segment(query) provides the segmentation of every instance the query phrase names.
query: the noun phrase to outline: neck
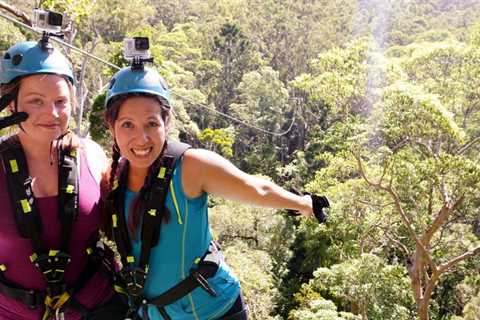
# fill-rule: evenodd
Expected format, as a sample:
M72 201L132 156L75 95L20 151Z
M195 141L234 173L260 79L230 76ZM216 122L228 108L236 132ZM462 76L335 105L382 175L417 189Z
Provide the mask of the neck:
M32 160L45 162L49 162L53 159L56 159L56 147L54 143L53 145L48 141L34 141L30 139L23 134L19 132L18 136L26 157Z
M147 176L149 168L142 168L134 167L130 164L128 172L128 181L127 186L130 190L135 192L139 192L141 188L142 188L145 182L145 179Z

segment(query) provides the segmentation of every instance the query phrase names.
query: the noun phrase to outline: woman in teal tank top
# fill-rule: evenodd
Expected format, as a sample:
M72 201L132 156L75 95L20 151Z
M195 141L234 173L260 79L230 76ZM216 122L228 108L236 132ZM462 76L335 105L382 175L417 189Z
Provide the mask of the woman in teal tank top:
M178 147L178 143L168 140L172 108L169 92L162 79L155 70L144 67L140 68L127 67L115 74L111 81L106 100L105 118L114 139L111 172L104 182L106 234L113 237L122 256L123 267L118 276L119 282L118 291L128 294L131 307L128 317L146 319L204 320L211 319L247 319L247 309L242 300L239 282L222 259L217 247L213 244L208 221L208 194L266 207L296 210L307 217L313 217L312 199L309 195L301 196L291 193L268 181L244 173L223 157L213 152L201 149L183 148L170 167L159 164L168 158L170 148ZM160 190L154 182L168 175L172 178L165 190L162 206L158 240L149 249L148 260L144 255L144 233L155 228L150 221L159 221L149 215L157 217L158 211L149 207L153 190ZM203 272L212 267L214 272Z

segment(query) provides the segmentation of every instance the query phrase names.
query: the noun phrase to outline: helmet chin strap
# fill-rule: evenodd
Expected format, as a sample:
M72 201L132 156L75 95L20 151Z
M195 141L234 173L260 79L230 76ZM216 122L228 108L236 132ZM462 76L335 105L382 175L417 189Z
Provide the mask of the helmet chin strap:
M24 112L17 112L17 100L15 95L11 94L6 94L0 98L0 112L13 102L15 103L15 113L14 111L11 115L4 117L0 117L0 129L3 129L13 125L18 124L22 130L24 130L23 129L20 124L20 123L24 121L28 118L28 114Z

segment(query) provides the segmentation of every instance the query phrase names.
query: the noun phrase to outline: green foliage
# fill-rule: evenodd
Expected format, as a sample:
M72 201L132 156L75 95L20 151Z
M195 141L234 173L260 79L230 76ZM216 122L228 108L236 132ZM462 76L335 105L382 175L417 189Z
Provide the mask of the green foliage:
M226 157L231 157L233 154L232 146L234 141L234 134L231 128L223 129L215 129L205 128L200 134L198 138L200 142L204 144L207 149L214 150L218 152Z
M458 127L453 118L453 114L447 111L445 108L435 96L423 93L419 88L403 83L399 83L385 90L383 104L379 112L383 118L380 121L381 125L380 130L383 134L387 145L392 145L406 139L410 141L428 141L436 138L441 135L447 142L453 142L460 143L464 142L465 133ZM422 121L422 126L418 126L418 121Z
M370 319L410 319L414 305L413 299L410 293L409 279L404 267L397 265L390 265L377 256L370 254L363 254L358 258L327 268L320 268L313 273L315 277L310 284L313 288L337 301L345 308Z
M283 1L233 0L134 0L44 0L45 7L65 11L72 16L77 33L72 43L119 66L129 65L122 57L122 39L126 36L149 36L155 66L171 87L176 124L172 135L192 144L217 151L248 172L266 174L285 185L327 195L332 203L327 226L293 218L282 219L269 211L248 208L214 199L211 217L215 233L225 246L228 262L239 276L254 319L270 319L275 315L295 319L372 319L414 318L404 265L408 266L415 245L389 195L368 185L361 176L351 151L359 153L369 178L394 188L415 233L420 234L428 228L445 202L463 199L433 238L429 249L435 262L440 264L479 244L478 195L480 176L478 160L480 129L480 48L479 1L411 0L360 1L346 0ZM430 305L431 320L478 317L478 261L475 257L456 266L439 280ZM109 78L116 70L66 49L79 77L84 69L85 78L76 91L86 99L85 113L89 116L81 128L90 128L90 135L104 146L110 146L110 138L102 120L104 92ZM26 38L36 40L37 36L1 20L0 43L2 49ZM280 137L264 134L213 113L208 108L234 116L247 123L275 132L287 130L294 119L291 131ZM11 0L10 4L30 13L34 2ZM354 300L353 290L364 293L364 301ZM314 271L320 268L325 272L323 281Z
M243 75L242 79L237 88L239 102L230 105L231 113L248 124L254 125L270 132L278 132L283 130L285 125L291 119L285 119L285 113L290 111L292 107L289 103L289 97L288 92L284 85L279 79L279 73L268 67L263 67L256 71L248 72ZM277 165L279 158L285 157L284 150L278 150L274 147L279 144L277 138L269 134L258 135L258 131L246 126L241 126L236 132L235 154L242 162L242 169L249 171L253 171L246 164L256 163L256 169L268 174L271 176L275 173L274 169ZM264 143L269 140L271 143Z
M233 271L239 278L241 283L242 292L250 310L249 318L256 320L263 320L274 319L271 315L272 309L272 297L275 295L276 291L270 270L271 266L271 259L268 253L262 250L251 248L244 242L239 241L229 242L227 247L224 247L224 252L226 256L226 261Z
M257 320L274 319L269 315L273 310L273 298L276 292L274 285L274 276L271 272L273 262L270 250L278 244L278 239L273 231L281 227L283 223L281 217L274 215L274 210L258 208L254 208L241 204L214 198L213 202L217 205L210 209L209 217L215 239L219 241L224 251L227 262L240 280L243 293L250 308L250 317Z
M2 48L2 50L5 50L14 44L18 42L25 41L25 36L21 33L19 29L14 26L10 23L5 21L6 20L0 20L0 30L2 30L0 33L0 48Z
M105 148L109 149L111 144L110 140L111 136L106 125L104 121L105 102L106 94L104 93L98 96L97 96L94 102L90 113L88 117L90 125L90 134L92 139L101 145Z
M368 49L370 45L366 40L358 40L347 44L346 48L333 48L321 54L318 58L311 61L312 70L312 74L305 74L298 77L291 83L293 88L304 91L309 94L309 98L313 100L322 100L329 108L333 115L343 118L353 111L361 109L366 88L366 77L367 67L364 62L367 57Z
M320 299L315 300L310 300L307 307L301 309L292 311L289 317L290 320L359 320L363 317L355 315L351 313L343 312L338 312L337 308L333 302L328 300Z

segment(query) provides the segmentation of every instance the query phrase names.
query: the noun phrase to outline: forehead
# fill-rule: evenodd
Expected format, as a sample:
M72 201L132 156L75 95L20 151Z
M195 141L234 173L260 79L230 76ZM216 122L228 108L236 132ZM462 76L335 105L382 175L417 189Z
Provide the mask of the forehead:
M118 118L126 117L131 118L138 119L152 117L161 117L161 106L160 102L156 99L152 97L130 97L122 103L118 114Z
M50 95L57 95L61 94L68 95L70 91L70 87L66 79L60 76L51 74L39 74L28 76L22 79L20 83L20 89L19 94L39 93L46 96Z

